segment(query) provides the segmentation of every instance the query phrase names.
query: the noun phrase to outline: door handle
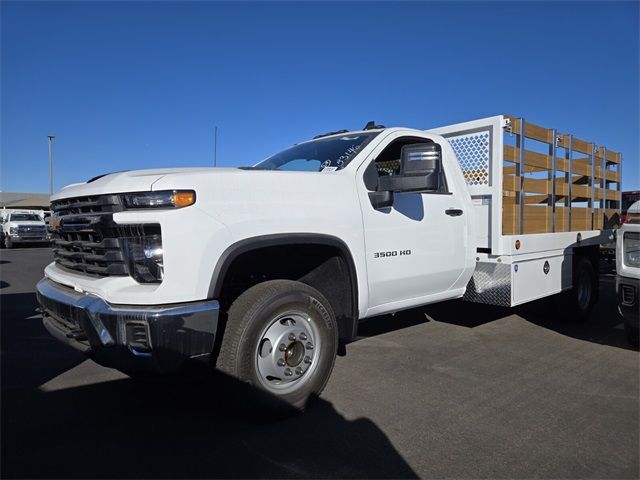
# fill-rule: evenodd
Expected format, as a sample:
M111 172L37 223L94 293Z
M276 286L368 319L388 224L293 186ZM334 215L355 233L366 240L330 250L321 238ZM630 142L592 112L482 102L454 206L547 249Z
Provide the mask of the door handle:
M445 209L445 213L450 216L457 217L455 216L460 216L463 214L463 210L461 209L450 208L446 210Z

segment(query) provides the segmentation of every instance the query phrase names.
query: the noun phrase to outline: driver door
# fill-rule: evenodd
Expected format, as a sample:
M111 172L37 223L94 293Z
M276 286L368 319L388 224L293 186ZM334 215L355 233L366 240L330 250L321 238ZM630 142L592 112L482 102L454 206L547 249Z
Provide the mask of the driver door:
M395 193L393 206L377 209L373 207L364 178L365 170L375 168L378 175L396 174L399 167L400 153L402 145L429 142L429 138L409 137L393 134L377 148L358 170L359 194L363 221L369 294L369 306L376 314L426 302L429 297L444 297L465 270L466 237L465 218L461 216L452 216L451 212L464 209L460 198L447 188L444 192L432 193ZM445 186L447 174L447 162L443 161Z

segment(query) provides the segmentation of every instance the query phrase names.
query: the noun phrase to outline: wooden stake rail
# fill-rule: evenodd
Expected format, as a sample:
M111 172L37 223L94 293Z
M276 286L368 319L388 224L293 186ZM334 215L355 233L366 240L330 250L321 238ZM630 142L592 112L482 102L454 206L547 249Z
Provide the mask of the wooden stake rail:
M541 153L525 150L525 164L524 168L525 172L544 171L552 169L552 157ZM592 169L589 158L573 159L572 165L573 173L588 176L592 176ZM504 160L515 163L519 163L519 148L508 145L504 146ZM556 158L556 170L568 173L570 168L567 160L560 158ZM606 179L613 182L618 182L620 179L620 172L611 170L605 170ZM504 167L504 173L515 174L515 167ZM596 165L596 176L602 179L602 169L600 165ZM600 162L602 157L597 157Z
M507 132L515 136L516 146L505 145L503 155L503 235L562 232L611 228L618 223L621 203L621 154L601 146L527 122L520 118L505 116L510 125ZM529 145L546 148L548 153L535 152Z

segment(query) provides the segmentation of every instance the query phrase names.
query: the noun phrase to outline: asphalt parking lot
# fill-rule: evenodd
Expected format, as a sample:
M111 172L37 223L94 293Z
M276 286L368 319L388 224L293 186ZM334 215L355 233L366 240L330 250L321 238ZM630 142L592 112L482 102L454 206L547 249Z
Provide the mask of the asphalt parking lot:
M551 304L542 302L512 311L456 301L372 319L361 326L359 339L346 346L346 355L340 356L324 394L303 414L277 422L245 415L230 407L220 383L139 382L100 366L53 340L42 327L33 290L52 254L48 248L31 248L0 251L0 279L2 371L2 477L129 478L277 477L398 478L421 477L494 478L639 478L639 353L628 346L615 308L614 277L609 267L602 272L600 301L588 323L577 323L568 318L557 318Z

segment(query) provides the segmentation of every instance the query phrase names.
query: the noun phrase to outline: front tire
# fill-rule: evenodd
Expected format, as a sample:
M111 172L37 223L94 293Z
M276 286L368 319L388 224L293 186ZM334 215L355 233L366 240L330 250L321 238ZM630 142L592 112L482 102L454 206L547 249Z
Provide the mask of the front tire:
M319 395L324 388L333 369L338 343L338 329L331 305L321 293L306 284L287 280L273 280L256 285L247 290L234 301L230 309L217 363L219 370L268 394L254 400L273 410L292 407L303 410L311 396Z
M4 244L5 248L9 249L13 248L13 243L10 237L8 236L6 236L4 240Z

